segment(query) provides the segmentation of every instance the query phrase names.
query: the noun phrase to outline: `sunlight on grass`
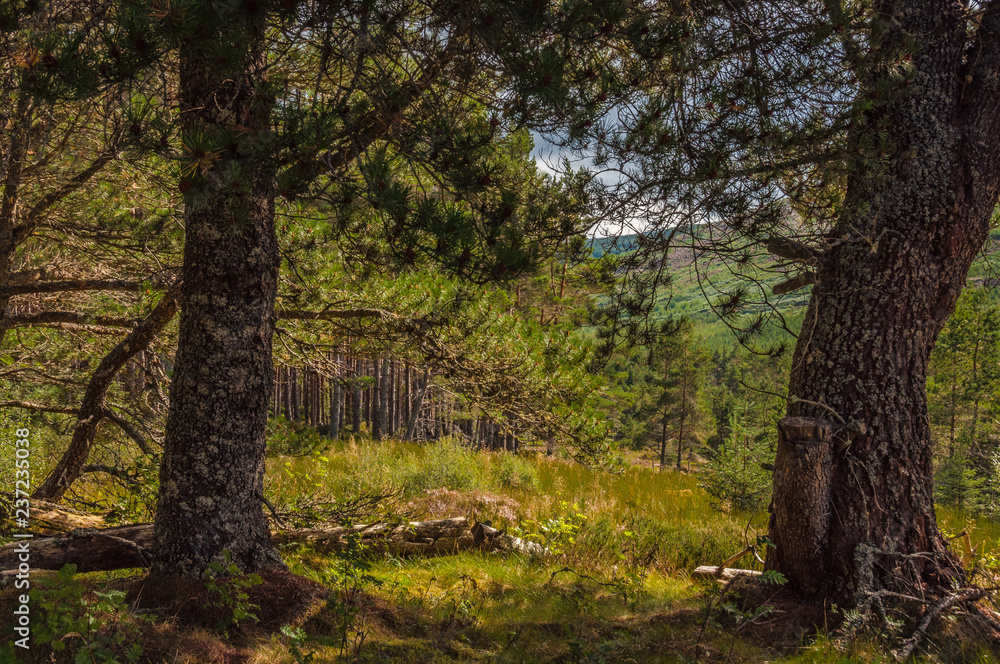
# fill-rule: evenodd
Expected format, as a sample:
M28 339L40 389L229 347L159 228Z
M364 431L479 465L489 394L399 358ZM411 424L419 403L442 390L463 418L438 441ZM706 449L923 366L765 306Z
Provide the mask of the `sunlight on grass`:
M710 507L708 495L698 487L697 475L633 467L620 475L592 471L573 462L533 454L520 457L471 451L446 441L428 446L387 442L358 445L343 442L325 453L308 457L272 459L269 470L268 492L275 503L325 488L332 495L344 497L367 492L403 491L403 514L410 518L439 518L465 515L504 528L519 536L544 542L554 537L553 531L579 515L580 525L569 554L579 564L615 562L627 537L634 549L657 549L650 563L660 571L691 570L699 564L718 564L763 533L765 517L722 513Z
M699 486L699 475L634 466L619 475L595 472L567 460L529 453L518 457L470 451L447 441L430 445L341 442L322 454L270 460L268 490L277 501L299 493L322 491L345 496L371 491L400 491L402 496L394 507L404 518L419 519L466 515L547 545L554 554L542 560L477 551L435 558L376 558L370 568L371 592L386 608L360 618L370 652L380 652L379 661L467 661L471 662L592 661L686 662L698 657L705 661L813 663L887 660L877 645L858 639L845 651L825 637L807 637L793 653L769 652L748 640L717 614L705 630L706 586L692 583L687 574L698 564L718 564L766 532L766 516L721 512L711 506L710 497ZM968 529L977 552L997 550L1000 526L953 510L938 509L942 529L951 536ZM326 583L337 574L329 555L294 546L282 552L293 571ZM291 661L279 641L261 648L257 661ZM335 661L336 650L313 645L318 661ZM760 567L749 555L733 566Z

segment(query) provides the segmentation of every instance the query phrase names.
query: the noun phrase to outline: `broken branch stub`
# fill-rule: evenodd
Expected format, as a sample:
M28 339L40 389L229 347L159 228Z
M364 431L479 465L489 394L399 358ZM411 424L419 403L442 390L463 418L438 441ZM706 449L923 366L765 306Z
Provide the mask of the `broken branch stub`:
M809 579L824 578L822 571L826 565L824 556L831 512L831 483L834 427L829 421L817 418L789 417L778 422L778 443L773 480L773 498L771 510L771 531L775 549L768 559L768 567L781 571L791 579ZM822 592L820 587L799 587L799 591L808 597Z

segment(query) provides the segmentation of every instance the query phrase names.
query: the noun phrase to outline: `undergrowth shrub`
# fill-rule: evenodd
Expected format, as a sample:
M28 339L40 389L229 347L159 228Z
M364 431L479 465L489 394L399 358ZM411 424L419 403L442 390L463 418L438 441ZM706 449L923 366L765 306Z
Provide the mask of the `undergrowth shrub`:
M422 445L387 442L348 443L342 450L299 460L287 459L280 461L284 471L281 478L271 478L269 489L276 495L301 493L322 484L342 497L402 492L405 498L414 498L437 489L456 491L492 491L515 489L531 492L539 490L540 482L535 464L523 458L505 453L483 453L461 446L453 440L444 439L435 443Z
M533 492L538 491L540 487L539 473L535 466L521 457L508 454L493 454L491 458L489 464L493 478L499 487L517 489Z
M976 476L975 468L962 454L958 453L944 460L934 476L934 493L935 499L938 503L972 511L977 511L980 506L981 492L984 483L983 479Z
M258 622L258 617L255 612L259 608L249 601L249 589L264 582L257 573L244 574L232 560L230 552L224 548L222 562L212 561L202 575L209 596L208 603L203 607L207 610L218 609L222 612L215 628L227 636L229 627L234 626L238 627L240 622L247 621Z
M124 592L113 590L106 592L88 592L76 577L76 564L63 566L50 586L45 580L30 592L32 610L37 612L32 623L31 649L32 661L43 662L102 662L111 663L140 661L142 654L139 638L141 631L137 625L122 618L128 615Z
M282 415L275 418L269 418L267 425L267 456L305 456L326 450L334 441L323 431L294 420L288 421Z
M415 463L406 467L400 478L408 493L415 494L430 489L442 488L461 491L487 486L490 479L479 454L448 441L442 441L434 444L427 445L421 458L417 459Z
M405 479L416 471L416 456L410 452L389 444L367 442L360 444L351 444L346 448L337 465L337 477L330 482L345 495L358 495L366 493L398 491L405 487Z
M129 482L104 482L97 484L94 488L92 500L97 503L106 506L105 521L109 523L121 523L125 524L149 522L154 519L159 486L159 460L139 457L126 472L134 480Z
M708 465L701 486L717 500L716 506L747 512L757 511L767 504L770 497L772 480L769 468L774 464L775 446L769 434L743 427L734 417L731 421L732 433Z

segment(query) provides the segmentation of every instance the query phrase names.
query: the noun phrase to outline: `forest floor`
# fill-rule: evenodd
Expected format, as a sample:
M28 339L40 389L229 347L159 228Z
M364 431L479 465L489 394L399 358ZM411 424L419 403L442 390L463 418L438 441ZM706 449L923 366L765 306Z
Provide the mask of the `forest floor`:
M890 650L913 631L913 621L891 616L883 628L851 634L830 628L842 620L836 607L804 607L776 582L740 591L690 579L696 565L717 565L764 534L764 515L728 513L699 487L699 474L655 470L634 464L617 475L590 471L574 463L537 454L517 456L476 453L448 444L425 445L343 443L320 452L270 459L267 493L279 512L318 510L341 496L393 494L357 522L389 518L425 519L467 515L545 545L551 554L542 558L478 552L432 558L372 556L360 549L333 555L292 544L281 551L292 572L312 582L239 577L210 584L191 596L211 619L194 626L177 617L140 615L127 609L126 594L142 576L142 571L34 576L33 619L36 658L9 661L289 663L296 662L763 662L892 662ZM940 620L921 645L922 660L938 662L991 662L990 644L954 621ZM939 514L945 532L969 531L979 554L995 555L1000 545L1000 526L943 509ZM15 593L0 591L0 627L9 635ZM272 603L288 593L303 599L295 612L275 618ZM750 555L732 566L760 567ZM0 664L14 650L0 648Z

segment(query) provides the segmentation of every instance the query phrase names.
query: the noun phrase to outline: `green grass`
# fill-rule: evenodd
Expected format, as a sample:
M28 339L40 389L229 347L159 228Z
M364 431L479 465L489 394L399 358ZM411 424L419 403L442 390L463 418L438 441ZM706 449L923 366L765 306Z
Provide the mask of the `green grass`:
M471 552L434 558L335 556L300 546L283 547L282 554L292 571L330 586L338 599L300 621L299 661L326 662L490 662L780 662L787 664L893 661L884 646L863 637L846 646L821 633L788 631L788 611L750 623L739 619L730 598L720 596L714 586L691 582L689 572L699 564L718 564L765 532L765 516L718 512L698 484L698 475L633 466L619 476L592 471L572 462L531 453L519 456L473 452L446 441L429 445L343 442L307 456L271 458L268 470L268 492L271 503L289 505L304 497L346 499L368 492L399 492L379 514L418 519L469 515L546 544L554 554L540 559L496 553ZM979 554L1000 551L1000 525L949 509L938 510L941 528L951 535L967 529ZM158 642L222 653L234 645L218 634L172 627L168 623L147 628L161 636L147 639L149 652ZM250 663L295 663L290 636L259 634L237 644ZM938 657L921 661L989 662L988 655L977 656L975 641L937 647ZM81 575L92 588L125 587L132 572ZM344 615L349 615L348 659L339 657ZM343 590L361 589L353 604L341 602ZM201 661L197 655L178 655L171 649L171 661ZM749 556L734 565L750 568L757 563ZM766 629L784 630L773 637Z
M489 522L523 536L546 541L560 522L579 520L582 524L571 552L580 564L613 562L623 546L657 547L650 564L665 572L689 571L699 564L719 563L754 539L753 531L763 529L763 516L723 514L712 508L695 475L633 467L620 476L589 470L575 463L532 454L519 457L471 451L447 441L424 446L395 443L343 443L325 453L311 457L274 459L269 466L268 495L276 502L290 502L297 496L318 492L345 497L371 492L402 491L402 502L397 506L405 516L415 519L465 515Z
M726 514L713 509L696 475L633 466L620 476L594 472L570 462L537 455L524 456L517 467L535 480L519 486L504 486L499 470L505 462L494 455L390 443L340 446L313 460L274 460L274 487L304 481L297 471L309 467L313 479L341 488L405 485L405 504L415 518L467 515L491 518L517 534L544 542L559 553L543 560L477 552L437 558L375 559L367 587L381 608L360 612L355 623L364 635L361 661L564 662L688 662L695 661L828 663L893 661L881 646L860 638L845 649L824 636L804 634L794 647L772 648L759 637L753 638L720 610L712 589L692 582L687 574L698 564L719 564L766 529L763 515ZM997 551L1000 526L943 508L939 513L944 531L954 534L968 528L978 552ZM283 552L294 571L317 580L343 579L343 563L301 547ZM291 662L285 641L275 640L261 646L254 661ZM484 513L484 495L506 500L506 517ZM320 661L335 661L337 649L312 643ZM305 626L312 633L329 633L330 621L316 618ZM707 602L716 601L713 618L704 631ZM927 661L991 661L969 656ZM475 484L470 484L470 465L476 468ZM735 565L753 567L749 556ZM409 483L416 477L437 479Z

